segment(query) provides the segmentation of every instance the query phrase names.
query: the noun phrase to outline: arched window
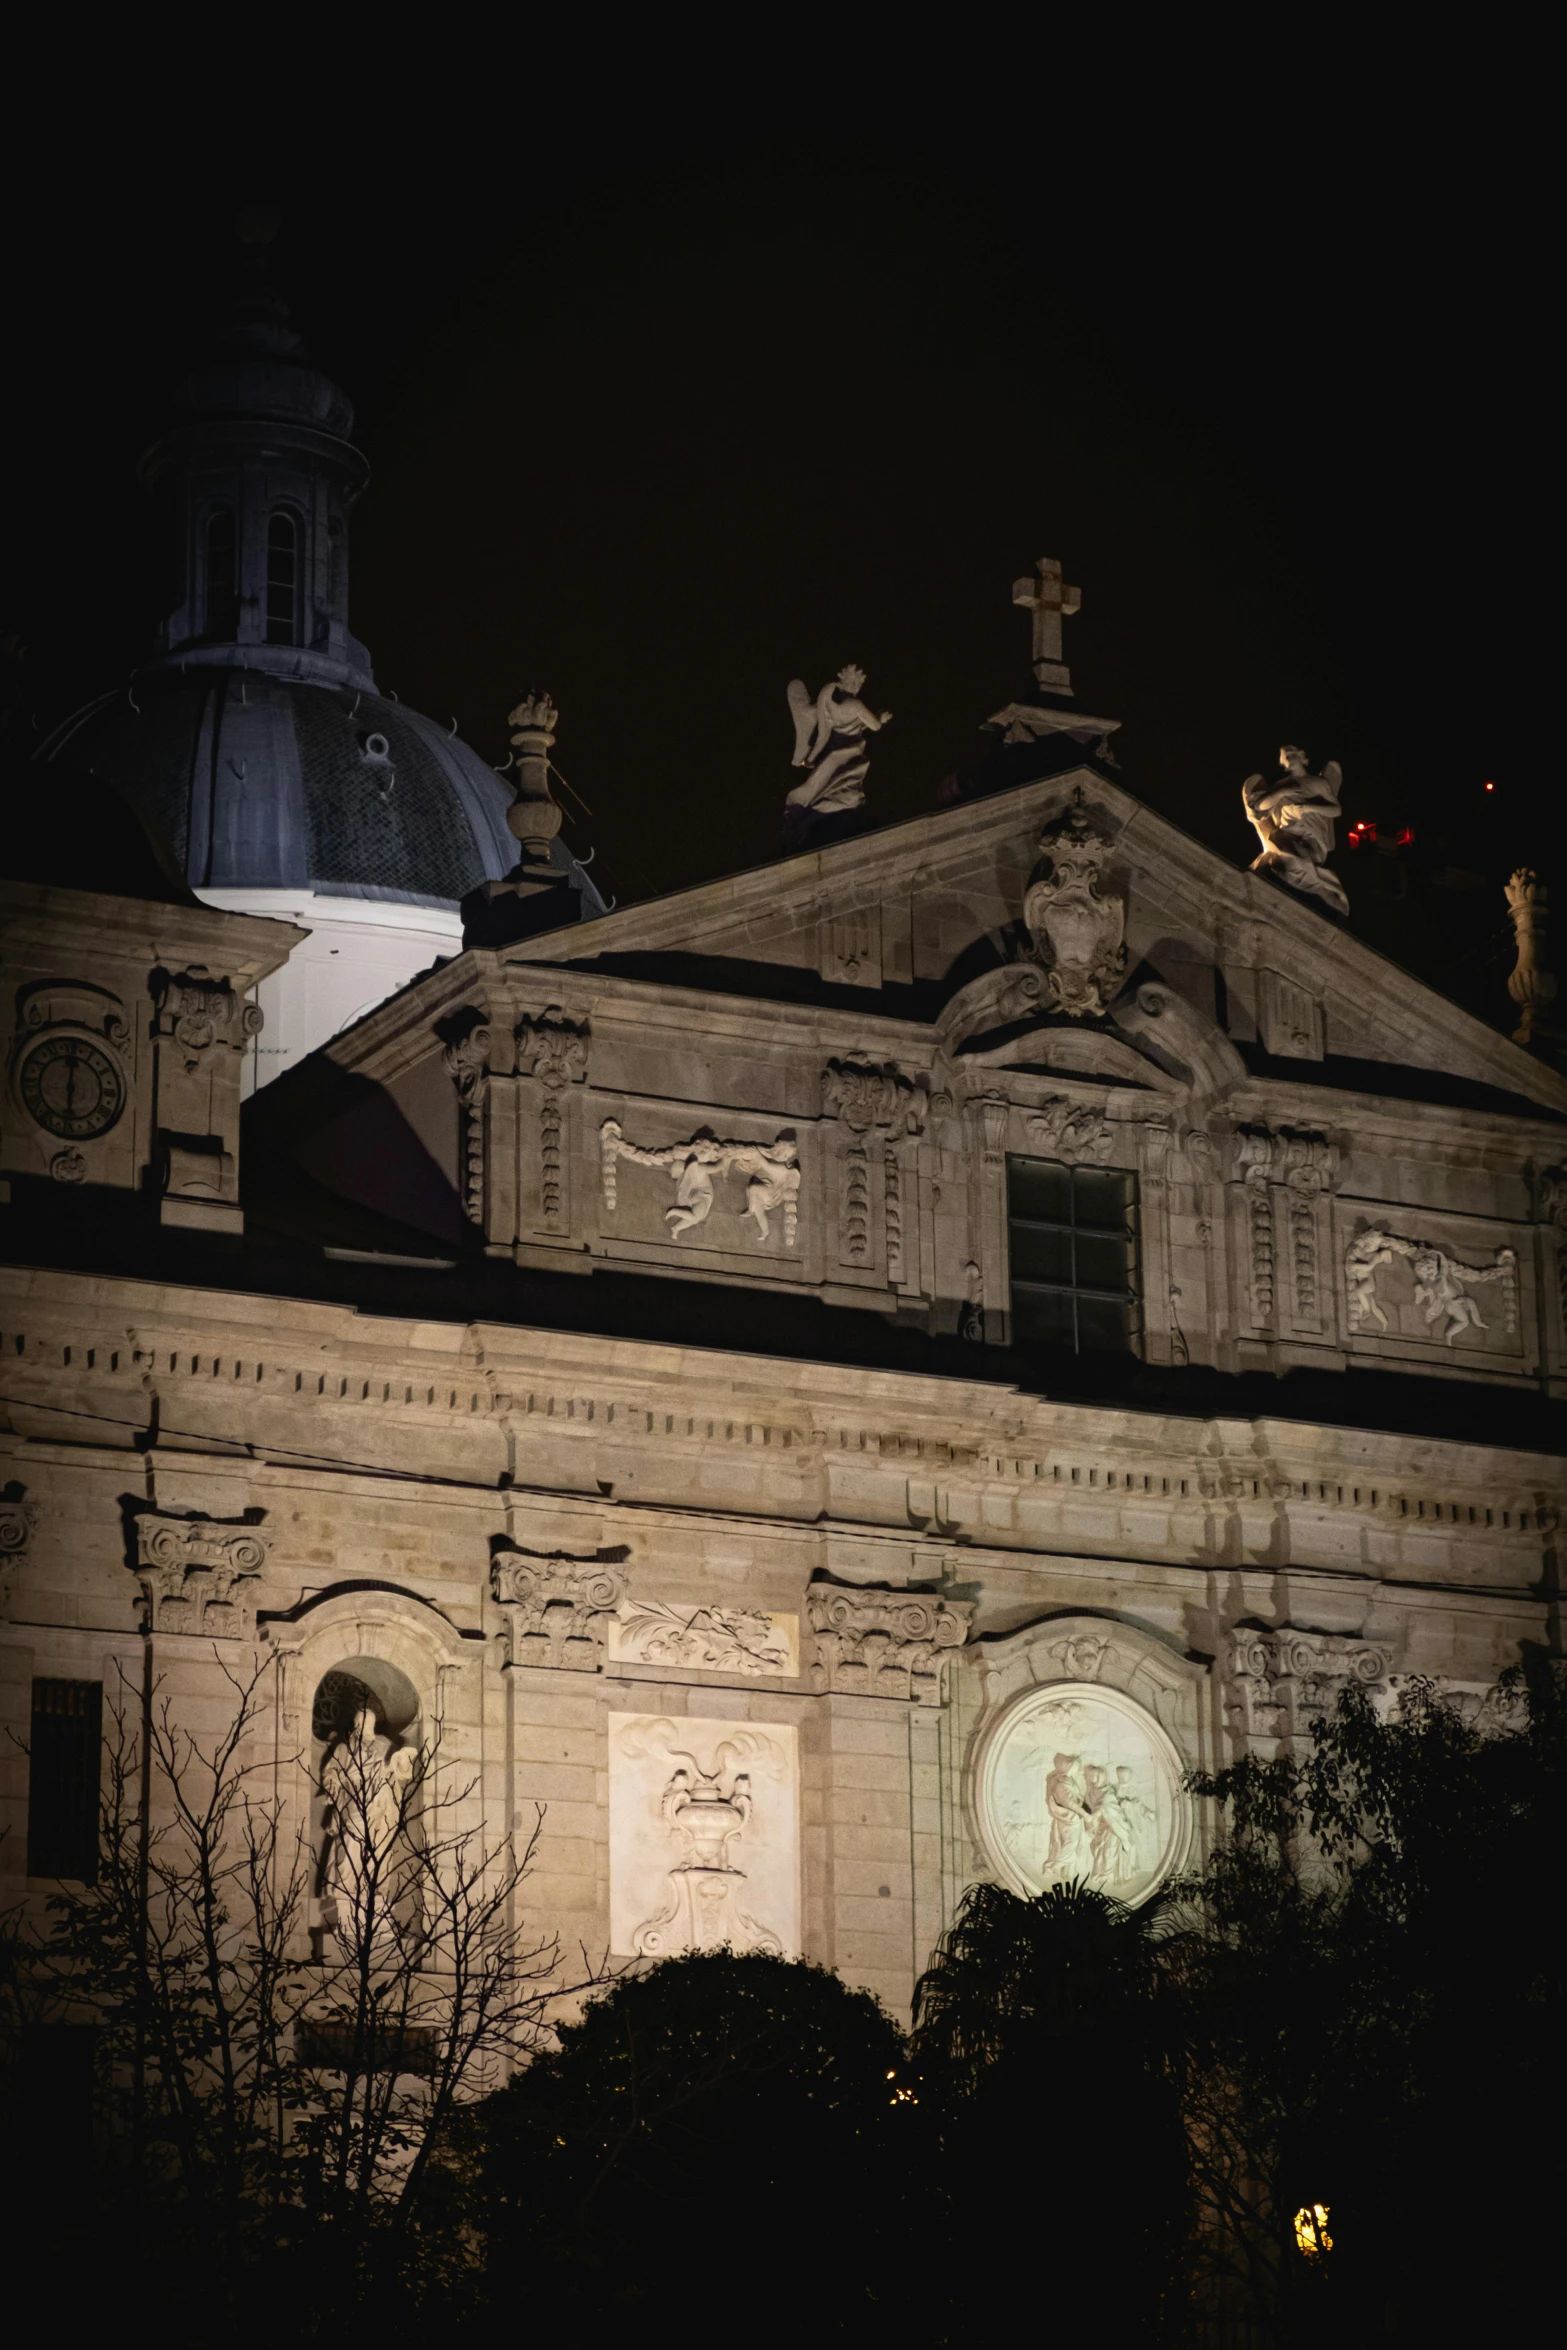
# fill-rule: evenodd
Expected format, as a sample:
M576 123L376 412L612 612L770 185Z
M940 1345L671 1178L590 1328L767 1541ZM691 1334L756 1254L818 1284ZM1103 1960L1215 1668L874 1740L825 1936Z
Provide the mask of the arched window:
M297 623L299 558L298 523L293 513L278 509L269 519L267 541L266 614L265 642L276 645L294 645L299 641Z
M218 506L209 513L206 529L205 562L205 609L204 632L209 641L232 642L237 636L238 622L237 539L235 511L229 506Z

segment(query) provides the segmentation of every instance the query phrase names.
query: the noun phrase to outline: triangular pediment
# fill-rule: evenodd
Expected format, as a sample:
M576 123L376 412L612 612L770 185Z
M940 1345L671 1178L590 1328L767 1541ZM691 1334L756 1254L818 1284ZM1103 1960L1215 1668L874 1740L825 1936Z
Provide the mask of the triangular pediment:
M1215 1093L1256 1064L1355 1091L1382 1090L1377 1069L1419 1071L1489 1089L1497 1099L1567 1111L1567 1080L1397 965L1300 896L1218 855L1088 765L610 914L588 925L534 940L505 958L532 964L559 962L720 996L862 1001L865 1010L940 1026L947 1049L993 1067L1007 1064L1159 1086L1159 1069ZM1021 994L1036 967L1023 903L1041 856L1041 833L1078 805L1108 838L1101 887L1124 902L1125 985L1078 1017L1036 1005L1032 1039ZM1097 1023L1105 1040L1093 1070L1084 1064L1084 1037ZM1116 1076L1117 1049L1144 1062L1134 1080L1130 1060Z

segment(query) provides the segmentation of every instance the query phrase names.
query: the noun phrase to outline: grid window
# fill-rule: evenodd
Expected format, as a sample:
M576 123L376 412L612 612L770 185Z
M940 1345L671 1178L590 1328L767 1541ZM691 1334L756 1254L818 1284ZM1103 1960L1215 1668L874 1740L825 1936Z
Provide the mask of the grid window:
M1127 1349L1133 1339L1135 1305L1135 1176L1127 1172L1070 1166L1050 1161L1015 1157L1008 1159L1008 1199L1013 1333L1014 1343L1065 1346L1075 1351Z
M96 1883L98 1860L100 1765L102 1738L102 1683L35 1678L32 1689L28 1817L27 1871L30 1877L71 1879L89 1884Z
M279 510L270 517L267 536L266 643L291 646L297 642L296 621L298 578L298 525L292 513Z
M238 628L237 539L234 510L222 505L209 514L206 531L205 600L205 634L210 641L224 643L235 640Z

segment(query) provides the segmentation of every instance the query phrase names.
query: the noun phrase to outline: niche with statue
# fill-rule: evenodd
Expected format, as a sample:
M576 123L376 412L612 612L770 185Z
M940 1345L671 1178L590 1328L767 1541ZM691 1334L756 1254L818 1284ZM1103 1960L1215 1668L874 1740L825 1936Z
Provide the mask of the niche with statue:
M316 1862L312 1927L317 1959L327 1963L366 1952L390 1961L418 1930L422 1912L421 1796L425 1771L418 1693L404 1674L382 1660L358 1656L329 1671L317 1686L312 1709L313 1816Z

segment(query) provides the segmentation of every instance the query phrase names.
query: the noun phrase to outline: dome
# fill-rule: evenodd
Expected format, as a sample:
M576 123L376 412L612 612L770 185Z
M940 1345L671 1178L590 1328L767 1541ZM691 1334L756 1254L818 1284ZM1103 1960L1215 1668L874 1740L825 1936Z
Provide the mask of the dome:
M70 719L43 747L42 756L113 785L152 833L166 840L196 890L308 889L322 895L455 907L468 891L511 870L518 852L504 820L513 794L480 756L447 729L371 691L328 687L246 668L154 669ZM597 892L559 843L554 862L573 876L582 916L602 910Z

